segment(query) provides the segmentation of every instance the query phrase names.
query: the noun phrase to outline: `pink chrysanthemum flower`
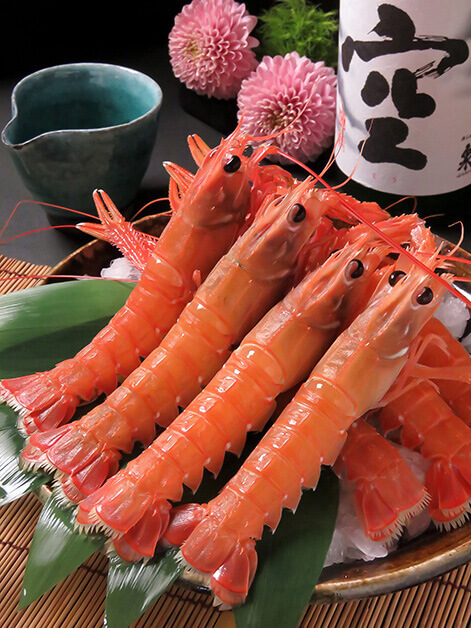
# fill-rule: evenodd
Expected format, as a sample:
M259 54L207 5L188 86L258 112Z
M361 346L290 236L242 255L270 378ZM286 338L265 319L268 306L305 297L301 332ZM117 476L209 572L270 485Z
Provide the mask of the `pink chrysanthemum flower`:
M323 62L313 62L305 56L301 57L297 52L291 52L284 56L264 57L254 72L243 82L237 98L239 119L243 115L242 127L248 134L259 137L275 133L285 128L291 123L290 131L279 135L270 141L292 157L304 161L314 161L330 144L334 135L337 78L334 69L325 66ZM286 163L286 159L275 156L275 160Z
M184 6L180 14L176 16L174 25L169 35L169 48L171 65L175 76L189 88L200 94L222 99L228 99L236 96L242 82L258 64L255 55L251 49L259 44L258 40L249 35L257 23L257 18L249 14L244 5L233 0L194 0L189 4Z

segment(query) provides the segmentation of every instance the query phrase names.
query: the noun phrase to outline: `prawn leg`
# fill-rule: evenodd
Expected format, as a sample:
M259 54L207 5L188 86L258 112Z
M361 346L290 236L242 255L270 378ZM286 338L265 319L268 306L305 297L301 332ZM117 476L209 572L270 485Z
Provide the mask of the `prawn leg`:
M93 197L101 223L93 223L83 222L76 225L77 229L94 237L109 242L118 248L121 252L138 270L143 271L156 246L157 238L137 230L124 218L106 193L102 190L94 190Z

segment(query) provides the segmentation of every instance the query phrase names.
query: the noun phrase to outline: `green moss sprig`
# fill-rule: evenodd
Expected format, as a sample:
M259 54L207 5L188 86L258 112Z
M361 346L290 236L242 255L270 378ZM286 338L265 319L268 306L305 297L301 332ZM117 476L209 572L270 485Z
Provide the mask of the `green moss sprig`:
M337 11L323 12L318 6L311 3L307 0L278 0L272 6L260 15L257 35L260 41L260 46L257 52L260 56L267 55L283 55L296 50L301 56L306 56L314 62L324 61L327 66L337 68L338 46L337 40L338 28L338 16Z

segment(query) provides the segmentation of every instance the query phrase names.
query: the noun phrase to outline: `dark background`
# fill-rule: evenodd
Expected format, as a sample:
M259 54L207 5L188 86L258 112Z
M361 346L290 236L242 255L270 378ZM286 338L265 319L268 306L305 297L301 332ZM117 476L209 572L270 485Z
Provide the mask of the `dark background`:
M125 62L140 53L151 52L167 46L167 39L175 17L190 0L157 0L144 7L142 2L111 3L112 9L90 3L63 4L61 13L51 9L45 9L45 4L6 9L10 17L3 26L0 44L4 49L0 62L0 71L3 76L14 76L21 78L26 74L50 65L84 61L96 61L105 62L109 59L122 58ZM244 3L250 13L256 15L273 4L272 0L249 0ZM319 0L315 3L325 10L338 9L338 0Z

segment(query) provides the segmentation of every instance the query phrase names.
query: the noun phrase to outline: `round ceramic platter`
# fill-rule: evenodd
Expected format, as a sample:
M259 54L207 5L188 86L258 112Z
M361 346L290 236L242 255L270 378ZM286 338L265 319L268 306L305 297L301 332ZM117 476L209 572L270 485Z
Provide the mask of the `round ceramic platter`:
M419 584L459 567L471 560L471 521L460 528L448 532L428 531L412 541L400 547L386 557L368 562L360 561L331 566L324 569L312 596L312 602L336 602L386 594ZM99 276L101 269L109 264L111 260L119 255L115 248L104 242L95 240L86 244L63 260L53 268L52 275L74 275L83 274L91 276ZM160 234L168 219L157 215L144 218L134 223L140 230L156 235ZM180 580L180 584L199 590L208 590L203 577L199 578L193 573L185 572ZM471 275L468 265L463 265L458 269L461 275ZM40 490L40 497L44 499L51 493L47 486ZM49 283L60 280L52 277L42 283ZM461 251L461 256L470 259L469 253Z

